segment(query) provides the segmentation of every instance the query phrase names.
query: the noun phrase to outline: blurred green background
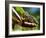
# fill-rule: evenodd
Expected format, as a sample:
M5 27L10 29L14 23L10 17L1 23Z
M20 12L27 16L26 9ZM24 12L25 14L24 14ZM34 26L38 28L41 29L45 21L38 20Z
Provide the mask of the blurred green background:
M25 15L27 11L27 14L31 15L36 18L36 21L38 21L38 24L36 24L36 27L31 27L33 28L27 27L23 27L20 25L16 23L15 22L12 26L14 25L14 28L12 28L14 32L15 31L23 31L34 30L40 30L40 8L30 7L13 7L18 14L23 17L24 13ZM14 16L16 14L11 15ZM30 19L29 18L29 20L30 20Z

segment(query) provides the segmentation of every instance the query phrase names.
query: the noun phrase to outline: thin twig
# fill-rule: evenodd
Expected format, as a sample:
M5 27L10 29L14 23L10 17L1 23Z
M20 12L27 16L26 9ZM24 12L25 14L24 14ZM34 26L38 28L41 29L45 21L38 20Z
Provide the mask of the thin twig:
M16 12L14 8L12 8L13 11L20 20L21 20L21 19L20 15Z

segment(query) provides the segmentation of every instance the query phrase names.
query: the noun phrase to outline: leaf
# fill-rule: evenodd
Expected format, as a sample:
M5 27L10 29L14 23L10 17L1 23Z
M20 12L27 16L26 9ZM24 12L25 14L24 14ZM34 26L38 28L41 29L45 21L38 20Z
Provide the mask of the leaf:
M19 15L23 16L23 15L25 12L23 8L21 7L16 7L15 9Z

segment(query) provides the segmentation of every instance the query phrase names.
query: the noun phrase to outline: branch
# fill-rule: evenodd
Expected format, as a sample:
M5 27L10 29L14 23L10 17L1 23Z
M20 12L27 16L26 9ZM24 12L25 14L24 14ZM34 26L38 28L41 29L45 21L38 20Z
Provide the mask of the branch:
M20 15L16 12L14 8L12 8L13 11L20 20L21 20L21 19Z

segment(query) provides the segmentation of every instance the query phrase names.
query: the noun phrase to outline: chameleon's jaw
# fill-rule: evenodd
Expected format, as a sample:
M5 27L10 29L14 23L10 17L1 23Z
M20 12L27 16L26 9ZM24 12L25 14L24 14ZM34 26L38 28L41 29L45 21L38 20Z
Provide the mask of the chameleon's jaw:
M36 24L35 23L25 22L23 23L26 24L35 26Z
M27 27L36 27L36 25L37 24L28 22L24 22L23 21L22 26Z

